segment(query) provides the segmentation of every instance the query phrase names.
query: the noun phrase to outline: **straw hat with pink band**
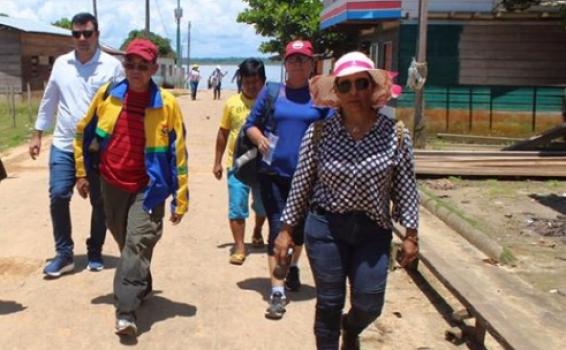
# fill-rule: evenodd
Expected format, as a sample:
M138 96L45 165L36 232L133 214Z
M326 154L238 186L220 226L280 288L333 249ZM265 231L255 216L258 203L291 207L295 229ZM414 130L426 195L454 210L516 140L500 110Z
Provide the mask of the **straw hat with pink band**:
M384 70L376 69L372 60L364 54L360 52L351 52L344 55L335 62L334 68L332 74L316 76L310 80L310 88L314 103L320 106L339 107L339 99L336 93L335 86L337 78L343 77L362 72L367 72L374 82L373 91L371 98L373 108L379 108L385 105L390 98L397 97L400 93L400 87L393 84L393 79L397 74Z

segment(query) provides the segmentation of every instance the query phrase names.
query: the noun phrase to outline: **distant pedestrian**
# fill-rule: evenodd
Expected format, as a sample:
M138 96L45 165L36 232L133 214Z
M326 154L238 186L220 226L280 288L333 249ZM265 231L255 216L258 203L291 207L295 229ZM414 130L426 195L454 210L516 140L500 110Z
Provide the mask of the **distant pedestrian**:
M88 150L93 141L100 145L99 152L102 195L104 199L107 224L120 249L120 258L114 275L114 295L116 310L116 334L133 336L137 335L136 311L144 298L150 296L153 288L150 264L154 248L162 235L166 198L172 196L170 221L175 225L180 222L188 207L188 172L185 139L186 133L179 105L172 94L156 85L151 78L158 68L157 62L158 48L147 39L133 39L127 47L124 64L127 79L114 86L106 94L106 86L98 91L86 115L78 125L75 143L76 175L76 187L81 196L86 197L91 186L86 177L86 167L94 161Z
M297 265L302 250L303 234L299 224L293 238L295 244L292 258L290 264L286 264L282 275L274 273L277 265L274 254L274 241L281 228L281 214L285 205L298 159L301 140L310 124L327 116L328 109L319 109L313 105L309 90L308 79L313 69L313 53L312 44L308 41L299 40L288 43L285 53L285 67L288 79L282 84L276 84L276 95L271 97L270 88L274 83L270 83L261 91L244 127L249 138L257 146L263 157L259 165L259 177L260 190L269 223L268 260L271 294L265 317L272 319L281 319L286 311L285 307L288 301L285 290L298 291L301 287L299 269ZM270 118L263 118L266 112L270 114Z
M33 160L40 155L43 131L50 129L56 113L56 120L49 160L49 186L50 210L56 255L44 268L43 273L50 277L57 277L74 269L74 259L73 255L74 243L72 237L69 203L73 193L75 166L73 154L73 142L77 124L87 112L89 104L97 90L104 84L110 82L115 83L123 79L124 75L120 61L102 51L98 42L99 34L97 18L88 13L79 13L71 19L74 50L56 59L40 105L34 131L29 146L29 153ZM102 247L105 240L106 231L103 204L99 189L98 168L87 168L87 175L91 184L90 191L90 201L92 208L90 223L90 237L87 241L88 269L92 271L98 271L104 268L102 257Z
M239 132L246 120L258 94L264 85L266 78L264 65L262 61L250 58L243 61L239 66L243 88L242 92L229 98L225 103L223 116L220 125L217 136L213 173L216 178L220 180L223 172L222 157L228 145L226 164L227 170L228 196L228 215L230 228L234 239L234 248L230 258L230 263L237 265L242 265L246 258L246 252L244 243L245 221L248 216L249 206L248 201L251 190L252 198L252 207L255 213L255 224L252 237L252 247L263 247L264 243L261 231L266 217L265 211L262 202L258 183L250 188L235 177L232 168L234 149Z
M242 78L240 74L240 69L238 68L235 72L231 80L232 83L236 82L237 88L237 92L240 93L241 93L242 89Z
M352 52L343 56L337 61L332 75L315 78L310 85L316 103L330 105L338 109L333 117L310 126L302 141L300 159L282 217L283 227L275 242L275 256L278 261L284 260L295 230L301 230L300 224L307 212L304 230L306 247L316 286L317 299L314 330L318 349L337 350L341 333L343 350L360 350L358 335L380 315L383 306L388 269L393 220L407 228L402 245L402 267L416 258L418 250L418 197L411 140L408 130L379 112L391 96L391 78L388 72L374 68L374 62L361 52ZM346 295L346 280L349 280L351 308L342 316Z
M192 100L196 100L196 98L198 87L201 77L199 70L199 65L197 64L193 64L192 67L191 71L189 73L189 81L191 93L191 96Z
M223 77L227 75L229 73L226 71L223 73L220 66L216 66L209 78L209 84L213 90L213 99L218 101L221 97L221 91L222 81Z

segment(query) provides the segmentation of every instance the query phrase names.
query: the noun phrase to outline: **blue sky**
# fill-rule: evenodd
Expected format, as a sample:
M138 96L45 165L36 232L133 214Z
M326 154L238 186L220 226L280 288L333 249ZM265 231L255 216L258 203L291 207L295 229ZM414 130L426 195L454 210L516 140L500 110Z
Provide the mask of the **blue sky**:
M191 57L266 56L258 52L259 44L265 39L255 34L255 30L252 26L236 23L237 14L245 8L246 4L238 0L181 0L181 6L183 10L183 16L181 20L181 38L183 57L187 54L187 41L188 21L192 21L191 46ZM118 48L132 29L143 29L145 25L145 0L97 0L97 8L102 42ZM0 0L0 12L5 13L12 17L22 18L51 23L63 17L71 18L76 13L85 11L92 12L93 0ZM174 50L176 49L176 22L174 16L174 9L177 5L177 0L150 0L151 21L150 26L151 31L170 39Z

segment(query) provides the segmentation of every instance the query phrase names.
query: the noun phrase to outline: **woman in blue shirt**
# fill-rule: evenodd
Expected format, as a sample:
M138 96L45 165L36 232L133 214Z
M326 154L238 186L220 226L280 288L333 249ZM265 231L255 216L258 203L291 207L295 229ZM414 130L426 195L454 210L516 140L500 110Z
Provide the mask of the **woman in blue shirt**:
M298 40L289 43L286 48L285 57L286 81L281 86L272 107L272 122L266 124L263 117L264 111L270 104L269 88L264 88L260 93L244 127L249 138L256 145L263 156L259 166L259 179L261 194L269 224L268 256L272 290L268 309L266 311L266 317L272 319L280 319L285 312L286 298L285 289L296 291L300 289L299 271L297 267L297 262L302 249L303 237L302 229L295 230L293 239L296 246L284 281L273 274L276 267L273 249L275 239L281 228L281 214L284 208L290 188L291 180L297 166L299 150L303 135L311 123L326 116L326 111L313 107L309 91L308 80L313 70L313 50L310 42Z

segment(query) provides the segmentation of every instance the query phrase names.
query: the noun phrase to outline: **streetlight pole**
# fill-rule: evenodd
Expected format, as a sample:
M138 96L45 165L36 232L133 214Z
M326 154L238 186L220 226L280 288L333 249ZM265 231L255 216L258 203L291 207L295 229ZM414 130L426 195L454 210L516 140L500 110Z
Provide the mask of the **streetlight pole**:
M150 0L146 0L145 5L145 34L146 38L149 38L150 30Z
M188 24L188 34L187 53L187 69L190 70L190 60L191 38L191 21L189 21Z
M177 32L176 43L177 51L176 49L177 57L177 87L180 87L182 79L181 72L182 55L180 39L180 21L182 17L183 13L182 9L180 6L180 0L177 0L177 7L174 12L175 17L177 24Z
M93 0L93 13L94 17L98 20L97 11L97 0Z
M427 79L425 73L427 71L426 66L427 37L428 19L428 0L419 0L419 33L417 47L417 63L424 65L423 74L423 78ZM424 148L426 143L425 132L425 122L423 114L424 110L424 83L423 86L415 90L415 111L413 127L413 134L415 146L417 148Z

